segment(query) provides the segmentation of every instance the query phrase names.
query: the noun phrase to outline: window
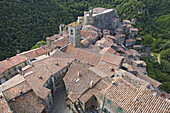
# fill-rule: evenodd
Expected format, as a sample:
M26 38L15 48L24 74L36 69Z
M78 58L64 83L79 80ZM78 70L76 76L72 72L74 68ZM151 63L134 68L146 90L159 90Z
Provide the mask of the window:
M48 81L46 83L48 86Z
M10 75L11 74L9 70L8 74Z
M54 80L56 80L56 76L54 76Z
M24 62L25 66L27 66L27 62Z
M51 106L51 101L49 103Z
M73 35L73 30L71 28L71 35Z
M105 107L104 109L104 113L107 113L105 112L107 111Z
M108 99L107 98L107 102L110 106L111 105L111 101Z
M48 95L48 99L50 99L50 95Z
M119 77L118 73L117 76L118 77Z
M16 67L14 67L14 71L16 71Z
M119 107L118 107L117 111L119 112L117 113L122 113L123 109Z

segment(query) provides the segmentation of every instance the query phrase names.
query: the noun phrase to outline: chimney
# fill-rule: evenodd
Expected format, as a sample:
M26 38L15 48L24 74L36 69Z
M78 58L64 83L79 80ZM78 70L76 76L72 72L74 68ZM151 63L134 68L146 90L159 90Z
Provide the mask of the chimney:
M43 79L43 77L42 76L38 76L39 79Z
M93 79L91 82L90 80L90 88L92 88L94 84L94 83Z
M79 77L81 76L79 71L77 74L78 78Z
M112 81L112 85L115 85L115 81Z
M56 63L57 66L60 64Z
M110 65L109 69L111 72L115 72L114 68L111 66Z

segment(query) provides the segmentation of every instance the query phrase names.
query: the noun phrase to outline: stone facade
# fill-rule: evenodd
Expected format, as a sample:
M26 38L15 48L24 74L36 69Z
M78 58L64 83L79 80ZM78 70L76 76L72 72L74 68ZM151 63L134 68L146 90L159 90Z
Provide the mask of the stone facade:
M116 11L113 9L106 9L106 10L99 12L95 14L94 13L92 14L91 15L91 11L87 12L84 13L84 21L83 25L92 25L98 28L102 29L106 29L113 30L118 27L119 23L119 19L118 19ZM94 8L93 10L95 10ZM89 16L90 15L92 16Z
M21 67L22 68L26 66L27 64L28 66L28 62L26 61L22 63L15 66L0 74L0 84L5 82L7 80L11 78L17 74L18 74L19 70L18 72L18 67Z
M68 25L69 39L69 43L76 45L74 46L76 47L80 47L81 45L80 40L81 42L81 25L76 23L72 23Z

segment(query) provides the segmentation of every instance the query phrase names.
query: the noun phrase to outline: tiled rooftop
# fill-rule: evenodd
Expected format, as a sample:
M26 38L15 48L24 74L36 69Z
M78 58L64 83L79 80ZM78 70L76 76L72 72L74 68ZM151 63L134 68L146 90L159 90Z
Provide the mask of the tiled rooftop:
M62 37L57 40L53 42L53 45L57 47L62 47L68 44L69 42L69 38L67 37L63 38L65 37Z
M17 55L2 61L0 61L0 73L2 73L11 68L24 62L28 60L25 56L17 54Z
M8 102L9 101L19 96L23 93L25 93L31 90L31 88L29 84L25 81L21 83L16 85L16 86L10 88L4 91L3 90L3 94L5 95L6 98Z
M94 85L101 79L100 76L96 75L96 73L95 73L88 69L88 68L87 64L74 62L73 61L72 65L71 65L69 70L63 79L65 83L65 84L69 89L70 92L74 92L73 93L73 94L71 93L69 96L69 97L71 100L75 100L79 98L79 96L83 94L84 92L90 88L90 82L93 81L93 85ZM75 94L77 95L75 98ZM72 99L73 98L75 99Z
M102 99L102 96L100 92L101 91L109 86L108 85L104 80L100 80L96 83L97 84L92 87L94 88L90 88L90 89L85 92L87 93L85 93L79 97L79 100L83 103L85 104L93 95L100 99Z
M111 64L116 66L120 66L121 63L124 58L120 56L108 54L104 54L101 58L101 61Z
M39 47L41 48L37 48L29 51L27 51L20 54L26 57L31 60L32 59L33 59L44 54L48 53L51 49L49 48L50 49L43 47Z
M130 23L130 20L123 20L123 22Z
M72 45L69 45L65 51L65 53L66 53L74 58L75 58L80 61L83 62L90 64L94 66L95 66L99 63L101 56L97 54L90 52L77 48L72 47Z
M38 61L34 63L34 68L33 66L32 70L34 73L29 75L25 77L27 81L30 85L36 94L42 98L45 99L48 95L50 91L50 90L44 87L45 83L50 79L51 75L52 75L58 72L64 68L69 65L68 62L70 63L75 59L71 58L62 58L48 57L48 58ZM41 80L39 77L40 75L42 78ZM58 63L58 65L55 64Z
M105 38L101 38L103 39L97 41L95 45L103 47L110 47L114 45L115 46L117 46L114 42Z
M92 39L98 37L98 33L95 31L87 29L83 29L82 31L81 29L81 36L86 37L90 36Z
M117 28L116 30L115 28L115 31L120 32L123 30L121 28Z
M33 91L30 91L26 93L21 95L22 96L20 96L16 98L15 97L15 101L11 101L9 102L9 106L10 106L12 111L15 113L42 113L42 112L45 108L45 106L39 99Z
M138 29L136 28L130 28L130 31L138 31Z
M98 53L103 54L108 53L113 54L117 52L113 49L114 48L109 47L105 47Z
M121 69L119 69L118 74L122 75L123 79L124 79L131 84L136 87L139 88L142 86L148 86L149 84L150 83L146 81L142 79L141 79L138 77L137 77L131 73Z
M8 89L12 87L14 87L21 83L25 81L24 77L18 74L18 75L15 76L10 79L1 85L0 86L0 92Z
M95 26L90 25L86 25L82 27L84 28L82 29L87 29L97 31L99 33L101 33L101 29L95 27Z
M136 50L132 49L130 49L129 52L130 52L132 56L139 56L140 57L141 56Z
M55 34L54 36L48 37L47 36L46 40L52 40L52 41L56 40L61 37L61 35Z
M0 113L13 113L10 108L5 98L1 92L0 93Z
M119 78L115 80L115 85L111 84L103 91L101 93L107 97L109 99L114 102L125 111L130 112L137 113L141 112L158 113L166 113L169 111L170 107L170 103L166 101L162 98L160 97L156 97L144 87L143 86L139 88L140 89L134 87L120 77Z

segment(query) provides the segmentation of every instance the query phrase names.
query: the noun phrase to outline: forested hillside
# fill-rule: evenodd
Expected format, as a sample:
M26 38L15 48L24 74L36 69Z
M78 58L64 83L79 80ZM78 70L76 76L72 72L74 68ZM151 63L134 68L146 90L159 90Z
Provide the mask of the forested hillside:
M130 19L134 18L138 21L134 26L139 29L139 34L142 38L145 45L150 46L154 55L154 59L152 58L146 61L148 65L147 67L149 75L153 78L163 83L162 89L170 93L170 58L169 60L170 44L170 0L32 0L22 0L21 2L17 2L17 0L1 0L0 3L0 50L0 61L8 57L15 55L17 50L20 50L20 52L31 49L38 41L45 40L46 37L58 32L58 25L62 23L67 24L77 19L77 16L83 15L83 12L89 8L89 6L97 7L114 8L116 9L121 20L126 19ZM161 64L157 62L157 58L160 53ZM142 58L145 60L147 58Z

